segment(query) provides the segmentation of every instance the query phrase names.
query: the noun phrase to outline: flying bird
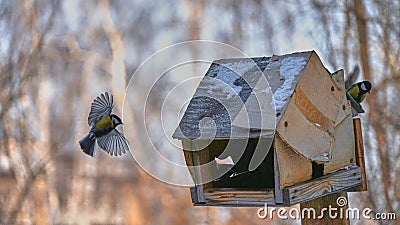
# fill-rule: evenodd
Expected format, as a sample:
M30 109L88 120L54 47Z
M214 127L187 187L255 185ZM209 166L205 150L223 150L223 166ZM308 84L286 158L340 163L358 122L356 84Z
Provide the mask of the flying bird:
M83 152L93 157L94 153L96 140L101 149L102 149L108 153L112 156L120 156L124 154L129 151L129 147L128 142L124 135L117 130L116 129L117 126L123 124L121 119L115 114L111 114L113 107L113 96L107 92L106 92L96 98L92 103L90 112L88 118L88 123L91 128L88 135L86 135L83 139L79 141L80 146Z

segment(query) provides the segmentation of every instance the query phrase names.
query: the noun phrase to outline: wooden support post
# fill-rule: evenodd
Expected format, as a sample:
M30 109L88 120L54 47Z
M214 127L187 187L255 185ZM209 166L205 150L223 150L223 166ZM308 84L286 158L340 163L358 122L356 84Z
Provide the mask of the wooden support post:
M342 192L344 193L339 193L325 196L317 199L302 203L299 205L302 213L304 208L307 213L308 209L314 209L316 214L316 218L311 218L313 217L308 218L305 212L305 217L303 216L301 220L301 224L306 225L350 225L349 219L345 216L348 208L347 204L348 200L347 196L347 192ZM340 203L346 203L340 207L337 203L340 197ZM336 208L330 215L329 210L331 208ZM325 213L321 216L322 212Z
M365 167L364 152L362 134L361 123L360 118L353 118L354 129L355 141L355 147L356 153L355 151L356 157L356 164L360 167L361 171L361 186L355 190L358 191L367 191L367 184Z

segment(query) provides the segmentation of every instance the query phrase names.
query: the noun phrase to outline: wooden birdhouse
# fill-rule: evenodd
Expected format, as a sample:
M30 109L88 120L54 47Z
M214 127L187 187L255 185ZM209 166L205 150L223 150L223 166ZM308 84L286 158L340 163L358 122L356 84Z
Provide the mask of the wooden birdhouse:
M353 189L361 184L361 169L356 163L356 145L351 108L347 102L342 70L332 74L328 72L315 52L311 51L278 56L251 58L252 59L237 58L217 60L212 63L196 91L187 108L173 137L181 140L186 162L195 185L191 189L192 201L196 205L236 206L292 205L330 194Z

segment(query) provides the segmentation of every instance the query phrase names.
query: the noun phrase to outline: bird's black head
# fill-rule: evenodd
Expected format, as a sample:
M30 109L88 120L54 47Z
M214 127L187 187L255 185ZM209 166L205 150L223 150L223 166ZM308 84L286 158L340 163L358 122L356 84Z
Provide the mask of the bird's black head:
M369 93L372 87L371 83L368 81L365 81L361 82L361 83L360 87L363 92L366 93L368 92Z
M122 120L116 115L113 114L109 116L111 117L113 124L114 122L114 127L116 127L121 124L123 124Z

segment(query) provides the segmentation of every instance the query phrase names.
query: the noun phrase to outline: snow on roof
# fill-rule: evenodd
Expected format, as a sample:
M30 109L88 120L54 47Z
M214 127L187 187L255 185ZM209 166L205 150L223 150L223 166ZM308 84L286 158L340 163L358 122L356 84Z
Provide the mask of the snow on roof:
M248 99L255 90L253 90L262 75L267 79L272 90L277 112L282 112L286 106L293 92L303 70L312 52L304 52L287 55L268 57L223 59L214 61L201 82L189 104L186 111L173 135L174 138L183 139L220 139L233 138L260 137L261 130L250 127L250 129L239 129L232 126L232 122L244 106ZM210 118L215 123L201 123L205 118ZM268 93L270 90L261 90L262 93ZM279 120L280 116L276 118Z
M242 74L244 74L251 69L251 64L255 63L252 61L248 60L246 61L232 62L224 64L220 64L220 66L214 67L217 69L215 79L211 79L212 84L209 86L209 90L207 91L210 95L214 94L214 91L221 91L227 94L226 98L231 99L235 94L239 95L243 88L237 81L240 80Z
M280 76L284 78L284 83L273 93L275 105L277 111L281 111L286 104L289 97L293 94L294 88L297 82L302 70L305 66L307 62L305 58L301 57L291 57L287 58L284 58L280 63ZM279 63L278 61L273 63Z

